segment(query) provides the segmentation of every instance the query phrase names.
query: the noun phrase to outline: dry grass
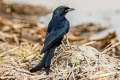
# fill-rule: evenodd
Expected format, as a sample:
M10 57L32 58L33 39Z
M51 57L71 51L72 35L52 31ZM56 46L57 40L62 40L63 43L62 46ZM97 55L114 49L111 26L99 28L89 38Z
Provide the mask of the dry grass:
M117 59L110 56L104 53L109 52L109 47L107 51L100 52L94 48L86 45L93 44L93 41L91 44L91 42L80 46L76 45L72 45L69 47L70 46L65 47L64 44L57 48L54 58L53 57L51 67L52 73L51 71L50 75L46 75L44 70L41 70L35 73L31 73L30 74L29 69L39 63L40 60L42 59L43 55L38 55L37 56L38 52L35 52L41 47L39 44L35 43L34 44L26 42L22 42L20 46L14 45L10 45L5 43L1 43L0 48L0 79L5 79L29 80L47 79L58 80L62 79L75 80L79 80L77 79L86 80L111 80L120 79L120 60ZM119 43L118 43L114 45L114 47L118 45ZM111 50L113 48L112 46Z

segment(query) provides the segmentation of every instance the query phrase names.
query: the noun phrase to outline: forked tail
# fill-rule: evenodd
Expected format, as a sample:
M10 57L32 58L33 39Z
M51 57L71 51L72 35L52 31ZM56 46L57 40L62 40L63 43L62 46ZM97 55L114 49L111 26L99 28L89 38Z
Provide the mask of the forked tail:
M42 68L44 67L46 71L46 74L49 74L50 68L51 60L54 55L54 53L56 46L55 46L51 48L50 49L50 50L45 53L44 56L42 60L36 67L31 69L30 72L34 72L38 71Z

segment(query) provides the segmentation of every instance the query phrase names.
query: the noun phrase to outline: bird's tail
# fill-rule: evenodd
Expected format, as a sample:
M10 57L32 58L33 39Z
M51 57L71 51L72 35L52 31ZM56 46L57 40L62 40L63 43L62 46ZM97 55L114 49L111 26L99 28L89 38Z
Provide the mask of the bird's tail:
M54 55L54 53L56 46L55 46L51 48L50 49L50 50L44 54L44 56L42 60L36 67L31 69L30 72L35 72L39 70L44 67L45 67L46 73L47 74L49 74L50 68L51 60Z
M55 46L51 48L50 49L46 60L45 64L44 68L45 66L46 73L48 76L50 69L51 60L54 55L54 53L56 46Z
M46 53L45 53L43 58L41 62L35 67L30 70L30 72L35 72L39 70L44 67L48 54Z

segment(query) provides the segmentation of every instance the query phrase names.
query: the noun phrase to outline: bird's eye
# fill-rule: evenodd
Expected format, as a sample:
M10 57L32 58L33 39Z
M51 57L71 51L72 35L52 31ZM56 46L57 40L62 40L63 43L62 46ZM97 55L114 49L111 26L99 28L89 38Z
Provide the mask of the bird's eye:
M66 7L65 10L68 10L70 8Z
M69 9L67 6L64 10L64 12L68 12L68 8Z

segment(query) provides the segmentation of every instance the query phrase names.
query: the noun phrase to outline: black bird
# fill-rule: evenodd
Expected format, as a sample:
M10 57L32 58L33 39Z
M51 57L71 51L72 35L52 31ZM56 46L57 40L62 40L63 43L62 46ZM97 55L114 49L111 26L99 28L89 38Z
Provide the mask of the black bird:
M54 55L55 48L60 45L63 38L66 33L68 33L70 24L69 25L69 21L65 18L65 15L70 11L75 10L72 8L70 8L66 6L60 6L58 7L54 10L52 18L48 26L48 28L46 34L45 40L44 42L44 46L41 52L42 53L44 53L44 56L41 62L34 68L29 71L31 72L35 72L39 70L44 67L47 75L49 74L50 68L51 60Z

